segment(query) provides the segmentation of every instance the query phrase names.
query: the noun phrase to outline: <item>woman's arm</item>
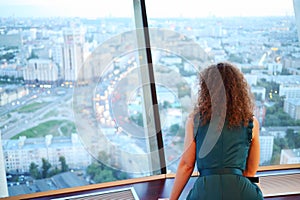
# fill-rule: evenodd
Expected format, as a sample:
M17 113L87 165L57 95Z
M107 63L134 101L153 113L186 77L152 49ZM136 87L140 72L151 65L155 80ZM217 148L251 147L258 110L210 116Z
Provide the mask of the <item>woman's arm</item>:
M193 119L192 117L188 117L186 124L185 132L184 151L180 160L176 174L174 184L171 193L170 200L176 200L180 197L181 193L189 179L193 171L195 163L196 153L196 144L194 138L194 124Z
M252 130L253 138L252 136L252 141L250 146L248 158L247 159L246 168L243 174L245 176L251 177L255 176L256 173L259 165L260 157L260 153L259 134L259 124L258 120L254 117L254 126Z

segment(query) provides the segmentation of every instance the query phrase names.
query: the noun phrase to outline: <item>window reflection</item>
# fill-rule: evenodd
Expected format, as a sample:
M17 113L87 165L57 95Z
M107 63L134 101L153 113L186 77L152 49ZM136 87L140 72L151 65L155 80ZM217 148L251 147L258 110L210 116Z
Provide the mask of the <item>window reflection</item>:
M172 12L167 12L171 3L165 2L161 4L157 13L154 5L160 3L156 1L146 2L150 27L161 28L178 32L202 48L211 62L229 61L238 66L244 74L256 99L255 115L259 120L261 127L261 156L260 165L273 165L299 163L299 128L298 107L300 100L297 96L299 88L299 74L297 68L299 46L295 21L293 2L284 2L279 6L273 6L272 2L250 2L237 2L232 0L221 2L212 1L203 3L200 9L194 1L176 2L172 1L172 5L181 9L172 9ZM185 61L169 55L162 55L157 63L177 71L182 76L186 76L183 68ZM167 152L166 158L177 157L177 154ZM186 77L189 84L195 81L192 75ZM267 4L268 9L256 5ZM193 52L190 48L186 48L189 53ZM171 165L168 170L174 172ZM176 96L180 96L180 92L176 92ZM159 72L156 76L160 79ZM182 122L186 120L184 115ZM184 57L188 60L193 58ZM174 128L172 124L169 129ZM168 127L163 130L167 132ZM182 80L182 85L186 81ZM190 104L190 109L194 106Z
M125 66L124 62L133 65L133 60L129 63L130 57L122 58L122 64L111 56L119 47L113 44L102 45L108 40L129 30L134 29L133 10L132 1L120 1L101 2L87 1L72 2L65 0L60 2L50 1L18 1L1 3L0 34L0 122L2 144L1 159L1 180L7 178L7 184L4 180L0 185L5 191L0 190L0 196L13 196L21 194L38 192L131 178L138 175L129 174L124 163L136 163L135 158L122 157L114 147L123 142L123 147L132 150L138 151L137 145L127 137L122 136L112 115L111 105L123 93L115 94L115 99L106 95L111 94L110 89L114 87L113 81L120 77ZM100 50L107 52L97 62L90 58ZM89 95L81 96L76 94L91 86L95 86ZM105 128L105 136L94 135L93 128ZM110 143L117 144L108 146L103 143L104 139L109 137ZM88 101L80 104L79 98ZM105 59L116 63L105 63ZM83 119L78 120L78 112ZM119 69L113 69L119 63ZM115 71L104 71L109 68ZM82 124L85 129L82 133ZM88 141L83 139L91 137Z
M155 138L155 130L145 137L144 129L146 125L148 112L143 106L144 96L140 73L139 56L136 49L135 38L130 31L135 28L133 17L132 1L113 1L97 2L97 6L91 0L76 2L65 0L58 4L54 1L11 1L0 7L1 14L0 25L0 125L4 165L0 167L0 172L7 180L0 187L9 190L0 192L13 196L21 194L37 192L150 175L151 167L148 156L150 152L147 140ZM192 108L197 92L197 72L208 63L228 60L236 64L244 73L256 98L255 114L261 123L261 165L270 165L299 163L300 136L299 123L299 46L292 5L292 1L279 3L252 1L212 1L204 3L200 8L195 1L152 1L146 1L149 21L157 96L168 172L175 172L178 160L183 148L184 126L185 120ZM229 5L234 5L235 12L229 9L223 9Z

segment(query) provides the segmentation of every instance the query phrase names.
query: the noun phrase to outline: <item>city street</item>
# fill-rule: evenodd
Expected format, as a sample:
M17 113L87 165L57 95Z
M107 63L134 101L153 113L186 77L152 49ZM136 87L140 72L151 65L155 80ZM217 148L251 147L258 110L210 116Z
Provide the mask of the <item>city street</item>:
M36 98L31 98L30 94L28 98L31 100L27 100L27 104L22 105L24 106L34 102L43 102L43 99L46 99L46 105L34 112L25 113L19 114L12 114L12 117L5 121L6 122L1 122L0 126L6 125L6 129L2 130L2 139L9 139L22 132L38 125L44 122L52 120L66 120L73 121L72 115L72 111L70 105L72 99L72 95L70 92L63 96L57 96L55 93L51 95L44 96L41 93L41 96L36 95ZM53 110L57 110L61 113L57 116L51 116L47 118L43 118L46 114ZM14 107L14 110L23 107L21 106L17 107L19 108ZM8 120L11 123L7 123Z

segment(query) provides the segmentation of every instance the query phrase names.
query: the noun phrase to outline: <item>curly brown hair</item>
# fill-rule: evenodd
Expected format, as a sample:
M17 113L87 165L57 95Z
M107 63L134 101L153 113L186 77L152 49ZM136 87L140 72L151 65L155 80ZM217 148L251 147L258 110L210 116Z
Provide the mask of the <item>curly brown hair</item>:
M194 114L199 113L200 115L201 125L205 125L211 120L212 116L212 109L216 116L222 117L227 120L229 127L240 126L242 125L247 126L249 121L253 120L253 113L254 105L253 96L251 92L248 84L241 71L231 63L223 62L215 65L211 65L200 72L199 77L199 81L200 87L198 93L198 100L195 106L194 110Z

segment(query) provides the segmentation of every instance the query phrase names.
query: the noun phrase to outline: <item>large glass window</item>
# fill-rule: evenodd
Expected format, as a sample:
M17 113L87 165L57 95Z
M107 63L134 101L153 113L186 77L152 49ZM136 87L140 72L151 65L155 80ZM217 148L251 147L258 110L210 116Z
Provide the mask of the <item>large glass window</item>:
M271 1L220 1L216 0L202 3L190 0L186 1L153 1L146 2L149 25L153 31L151 42L154 49L154 61L156 81L162 84L157 84L157 94L161 113L163 134L166 148L166 156L168 171L175 172L177 162L180 155L183 142L184 125L188 113L193 107L197 90L197 72L209 62L230 61L239 67L245 75L256 100L255 116L259 119L261 130L261 155L260 166L300 163L299 151L300 147L299 112L300 92L298 62L299 64L299 45L293 5L293 1L280 1L275 4Z
M300 107L299 42L292 1L282 1L275 4L271 1L229 1L212 0L208 2L163 0L165 1L150 0L146 2L147 16L141 0L79 1L63 0L59 1L15 0L0 3L0 131L0 196L11 196L119 180L164 173L167 166L167 173L175 173L183 148L185 122L197 99L197 77L199 70L212 62L229 61L237 65L245 75L256 98L255 114L261 124L261 166L270 165L300 163Z
M147 62L140 59L143 51L139 52L138 48L141 44L137 38L133 1L63 1L14 1L1 3L0 53L1 57L0 82L0 99L1 159L1 181L1 196L10 196L118 180L151 175L160 170L160 163L155 163L157 144L151 141L156 139L155 131L151 131L152 117L146 114L151 113L145 106L145 99L151 99L151 95L144 86L148 84L143 78Z

